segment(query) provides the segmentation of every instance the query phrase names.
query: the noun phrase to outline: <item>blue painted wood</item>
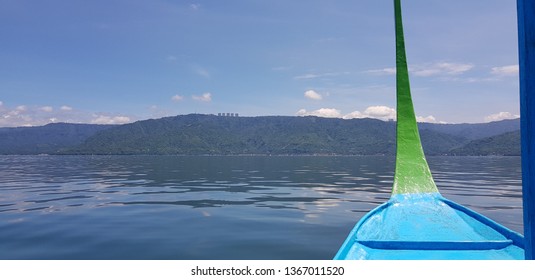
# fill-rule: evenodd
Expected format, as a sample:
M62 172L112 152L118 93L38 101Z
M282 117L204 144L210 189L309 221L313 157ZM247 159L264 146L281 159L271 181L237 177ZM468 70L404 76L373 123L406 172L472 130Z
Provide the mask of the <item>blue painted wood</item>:
M462 260L471 259L487 260L502 259L524 259L524 238L519 234L510 230L480 214L443 197L438 193L425 193L423 194L407 194L393 195L390 200L370 212L361 219L354 228L336 255L334 259L458 259Z
M395 241L373 240L357 240L356 242L373 249L394 250L452 250L460 251L473 250L502 250L514 244L512 240L500 240L478 241Z
M523 185L524 230L525 242L525 258L531 260L535 259L535 239L535 143L535 1L531 0L517 0L518 18L519 61L520 79L520 100L521 122L522 177Z

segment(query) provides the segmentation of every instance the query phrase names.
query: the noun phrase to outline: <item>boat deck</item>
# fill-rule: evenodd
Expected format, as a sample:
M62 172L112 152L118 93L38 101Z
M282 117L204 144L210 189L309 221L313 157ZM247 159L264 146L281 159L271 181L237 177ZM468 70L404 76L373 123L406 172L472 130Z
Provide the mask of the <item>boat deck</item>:
M475 212L444 198L438 193L426 193L424 194L411 194L395 195L386 203L378 207L363 218L355 227L334 259L524 259L524 251L522 247L523 237L517 234Z

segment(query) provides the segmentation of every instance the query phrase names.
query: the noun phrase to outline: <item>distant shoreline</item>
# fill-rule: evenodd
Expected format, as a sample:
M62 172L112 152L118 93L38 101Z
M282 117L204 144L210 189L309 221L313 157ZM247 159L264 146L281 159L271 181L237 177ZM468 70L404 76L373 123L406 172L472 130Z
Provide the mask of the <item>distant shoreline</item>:
M395 157L395 155L354 155L332 154L270 154L272 155L264 154L217 154L209 155L205 154L201 155L173 154L0 154L0 157L18 156L25 157L23 156L34 157L69 157L78 156L89 157L93 156L98 157L114 156L125 157L136 156L140 157L144 156L149 157L224 157ZM495 157L519 157L522 155L431 155L425 157L486 157L490 158Z

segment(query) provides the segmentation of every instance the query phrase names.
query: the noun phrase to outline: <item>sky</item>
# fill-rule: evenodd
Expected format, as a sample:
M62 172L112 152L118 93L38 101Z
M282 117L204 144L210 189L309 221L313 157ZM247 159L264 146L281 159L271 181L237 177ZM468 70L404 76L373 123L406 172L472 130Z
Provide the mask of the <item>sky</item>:
M395 53L393 1L317 0L298 1L268 0L185 1L181 0L49 0L0 0L0 127L36 126L54 122L119 124L154 118L195 113L206 114L237 113L241 116L301 116L310 115L341 118L376 118L386 120L395 118ZM516 0L467 1L463 0L404 0L402 4L406 46L413 100L418 121L441 123L479 123L519 117L519 99Z

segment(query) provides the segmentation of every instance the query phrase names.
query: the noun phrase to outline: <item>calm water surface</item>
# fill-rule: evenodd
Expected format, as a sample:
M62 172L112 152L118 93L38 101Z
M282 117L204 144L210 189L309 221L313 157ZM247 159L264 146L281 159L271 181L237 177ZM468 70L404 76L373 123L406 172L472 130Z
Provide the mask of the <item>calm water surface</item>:
M0 259L331 259L357 221L367 212L388 199L393 177L394 157L279 157L257 156L214 157L148 156L0 156ZM428 161L440 191L445 197L471 208L518 232L522 232L521 183L520 157L430 157Z

